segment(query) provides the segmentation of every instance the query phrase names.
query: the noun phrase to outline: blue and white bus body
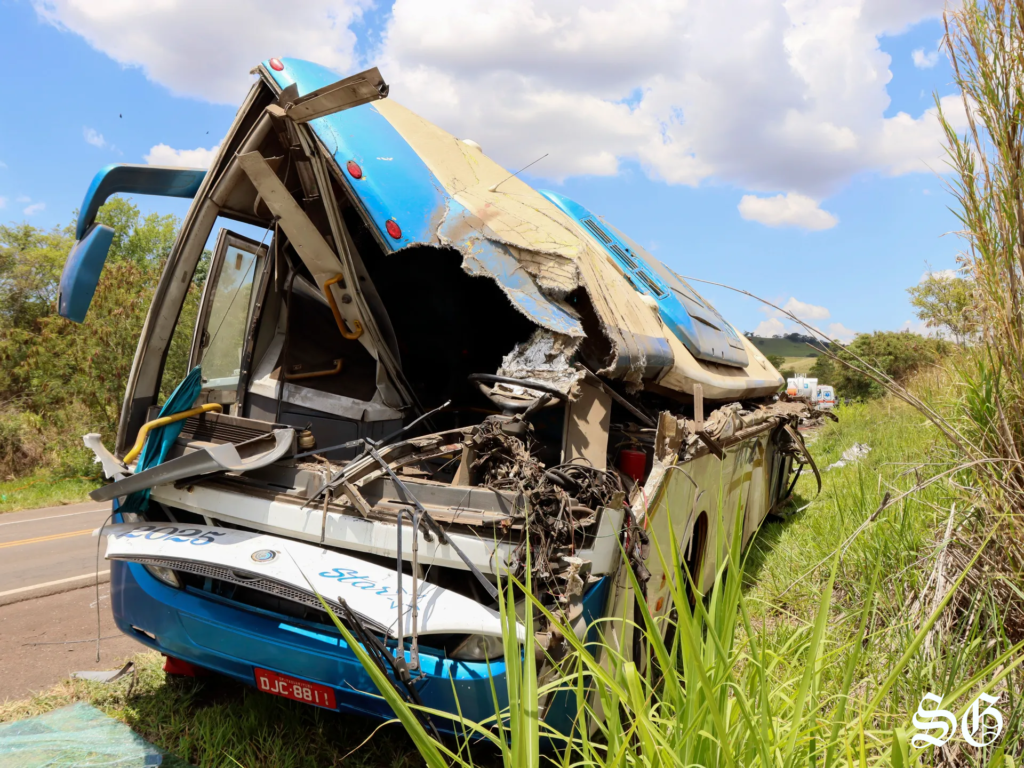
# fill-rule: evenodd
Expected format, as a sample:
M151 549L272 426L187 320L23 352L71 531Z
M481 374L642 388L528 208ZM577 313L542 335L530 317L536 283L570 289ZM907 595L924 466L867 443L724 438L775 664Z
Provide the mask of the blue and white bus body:
M194 198L157 288L136 350L113 452L90 440L112 483L95 493L125 504L108 539L114 617L121 630L168 657L263 688L264 672L316 686L314 704L386 719L391 712L317 600L320 594L410 674L410 684L425 705L478 721L494 716L493 690L505 704L504 664L495 589L507 572L522 577L529 547L538 596L585 637L596 619L623 615L631 600L620 546L628 529L675 535L695 583L707 589L724 555L722 526L743 525L744 544L785 495L793 457L803 449L791 411L775 408L779 372L684 280L607 222L563 195L538 192L487 157L477 143L456 138L392 101L376 69L342 80L326 68L299 59L266 60L209 170L108 167L89 189L76 245L61 280L60 312L76 322L85 318L110 241L94 218L105 197L118 191ZM175 332L191 337L190 376L162 403L163 368ZM214 231L217 242L193 327L180 321L196 268ZM657 616L671 611L667 579L655 557L645 564L649 574L647 600ZM569 696L541 702L547 725L565 732L575 713ZM522 646L557 658L564 642L541 623ZM554 503L569 522L559 527L535 511ZM260 228L262 242L227 229L232 220ZM517 439L524 452L501 453Z

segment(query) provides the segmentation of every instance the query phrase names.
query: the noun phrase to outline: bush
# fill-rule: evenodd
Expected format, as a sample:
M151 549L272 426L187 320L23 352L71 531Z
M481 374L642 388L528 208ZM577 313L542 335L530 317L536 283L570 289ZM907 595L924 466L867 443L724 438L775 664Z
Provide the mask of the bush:
M30 471L41 462L44 456L43 437L40 428L42 420L38 415L22 411L15 408L0 409L0 476L9 479Z
M931 338L908 332L877 331L871 334L859 334L847 348L834 343L830 350L839 360L854 362L859 358L899 383L905 383L909 377L924 367L937 364L954 349L954 345L941 339ZM841 398L870 399L882 396L886 391L884 387L866 375L826 356L821 356L816 361L809 374L823 384L831 384Z

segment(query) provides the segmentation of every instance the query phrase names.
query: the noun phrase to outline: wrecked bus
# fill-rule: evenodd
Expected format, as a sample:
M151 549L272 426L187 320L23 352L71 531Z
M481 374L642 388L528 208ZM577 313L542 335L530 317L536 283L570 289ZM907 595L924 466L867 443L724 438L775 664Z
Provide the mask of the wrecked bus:
M115 505L114 523L107 529L113 613L120 630L168 657L168 671L211 670L272 693L334 710L390 717L390 710L318 601L322 597L409 698L477 721L495 715L491 681L504 675L497 589L504 573L524 578L528 560L538 598L582 633L599 618L621 616L634 599L625 568L641 574L655 616L672 611L666 573L639 543L674 526L681 561L701 590L711 585L727 545L717 526L742 525L744 544L789 491L793 466L806 461L795 404L775 402L782 380L766 358L685 281L608 222L561 194L536 191L488 158L474 141L458 139L387 98L388 88L375 69L339 81L327 68L296 59L270 59L254 70L258 76L208 171L113 165L98 173L86 197L57 298L61 315L81 322L97 285L112 233L94 218L107 196L120 192L192 198L140 334L112 452L94 434L86 438L111 481L92 494ZM193 329L188 376L161 402L162 371L193 275L209 239L216 242ZM565 639L538 620L535 638L518 637L556 658ZM568 728L568 707L549 699L541 712L553 728ZM236 222L260 228L262 242L236 232Z

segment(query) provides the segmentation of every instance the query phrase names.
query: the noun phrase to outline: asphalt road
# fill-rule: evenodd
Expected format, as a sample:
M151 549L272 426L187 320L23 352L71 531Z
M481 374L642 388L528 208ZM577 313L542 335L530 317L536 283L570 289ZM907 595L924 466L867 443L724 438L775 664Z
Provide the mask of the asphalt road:
M46 690L77 671L119 669L126 659L138 652L148 650L134 639L121 633L114 623L110 606L109 584L101 584L99 590L100 658L97 662L97 602L96 585L0 606L0 703L29 698L35 693Z
M91 533L102 524L110 513L110 503L87 503L0 514L0 605L40 594L59 592L95 583L97 539ZM108 571L110 565L103 559L105 540L101 544L99 571Z
M97 602L96 573L97 539L90 534L106 520L110 512L110 503L90 503L0 514L0 701L26 698L59 682L77 670L118 669L123 659L146 648L120 632L114 624L110 608L109 585L109 563L103 559L105 539L100 542L100 588ZM102 660L96 661L97 617L100 623Z

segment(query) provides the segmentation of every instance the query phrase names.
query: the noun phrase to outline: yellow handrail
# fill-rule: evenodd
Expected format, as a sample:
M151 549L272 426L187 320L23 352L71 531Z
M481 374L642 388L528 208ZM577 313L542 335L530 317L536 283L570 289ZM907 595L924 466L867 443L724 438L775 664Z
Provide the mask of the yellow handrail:
M144 424L140 429L135 444L122 461L126 464L130 464L141 452L148 434L152 430L193 416L212 411L219 413L223 411L222 405L215 403L209 403L186 411L155 419Z
M340 332L345 339L352 340L358 339L363 334L363 327L358 319L352 320L353 331L348 331L344 320L336 303L332 293L329 289L332 285L344 281L344 275L340 273L324 282L323 289L325 296L328 301L333 313Z
M341 372L343 367L343 359L339 358L334 361L334 368L304 373L285 373L285 380L292 381L335 375Z

